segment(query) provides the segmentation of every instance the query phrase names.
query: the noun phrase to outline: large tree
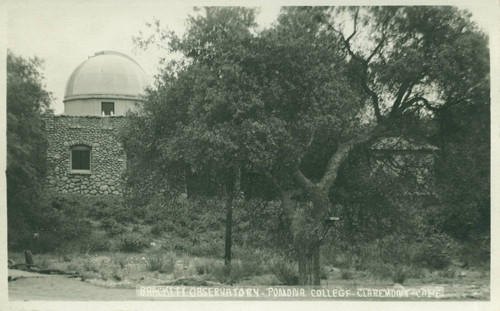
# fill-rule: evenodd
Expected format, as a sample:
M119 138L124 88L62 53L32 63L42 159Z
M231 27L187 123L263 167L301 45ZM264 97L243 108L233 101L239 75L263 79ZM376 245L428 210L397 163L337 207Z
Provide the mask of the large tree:
M187 32L182 38L157 28L161 39L169 39L170 52L180 52L185 58L168 66L157 82L157 89L149 94L141 116L149 131L141 131L143 146L161 162L180 163L193 171L208 169L215 172L239 169L260 175L279 198L292 236L292 251L299 264L300 284L319 284L319 253L321 242L330 226L326 220L335 215L336 203L331 195L341 168L354 149L364 145L369 145L382 136L409 136L423 138L419 120L428 121L443 106L467 102L473 94L484 91L483 85L488 72L488 53L485 36L479 33L466 14L451 7L370 7L366 8L292 7L283 9L276 24L269 29L259 32L254 29L253 10L238 8L209 8L189 21Z
M40 202L44 182L46 141L42 126L43 126L41 114L48 109L51 101L51 94L45 88L43 75L41 71L43 62L37 58L27 60L8 51L7 60L7 192L7 198L9 229L9 241L15 240L18 233L36 217L33 213Z

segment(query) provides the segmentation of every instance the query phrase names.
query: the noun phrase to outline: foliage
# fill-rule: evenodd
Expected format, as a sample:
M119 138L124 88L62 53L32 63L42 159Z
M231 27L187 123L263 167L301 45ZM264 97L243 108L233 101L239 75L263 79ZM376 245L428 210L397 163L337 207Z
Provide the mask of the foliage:
M490 236L491 209L490 204L490 126L489 98L477 97L472 104L456 107L448 107L442 114L440 120L440 132L436 139L441 148L437 165L437 177L441 186L439 190L440 198L440 208L433 218L435 225L441 227L445 233L467 245L464 249L463 255L466 259L466 264L480 264L488 262L490 257L489 246L486 246ZM469 254L482 254L474 260Z
M341 279L344 280L351 280L353 277L353 272L347 269L343 269L341 272Z
M132 222L137 219L136 214L136 210L132 206L128 206L123 198L119 196L110 195L104 196L95 197L81 196L72 194L71 196L81 200L87 204L85 207L88 212L89 216L97 220L102 220L107 218L112 219L118 222Z
M445 234L434 234L426 238L418 247L415 255L413 259L413 262L418 265L432 269L440 270L446 268L452 263L452 259L457 257L457 243L449 236Z
M214 262L211 260L199 260L195 262L195 268L196 272L200 275L207 275L211 273L212 271L214 266Z
M227 265L222 263L215 263L212 268L210 275L212 277L219 282L225 284L234 284L240 281L244 276L244 272L240 262L234 261Z
M448 221L435 222L424 219L424 214L447 216L443 206L456 207L445 204L436 204L436 193L425 193L408 171L398 171L403 179L387 178L373 173L370 161L359 154L373 153L369 148L381 137L403 137L425 143L432 135L448 139L437 131L436 124L449 107L464 112L463 107L476 106L478 98L485 99L484 106L489 105L487 84L489 67L486 36L477 30L467 13L451 7L284 7L276 24L262 32L255 28L254 10L243 8L207 8L189 19L186 33L182 36L156 28L160 43L168 43L168 51L182 54L183 58L166 65L137 113L132 116L130 125L124 135L124 145L131 159L130 174L140 176L151 173L150 185L157 185L160 197L186 191L191 195L228 194L228 180L233 181L238 170L242 176L259 176L246 184L261 183L268 191L258 192L258 187L248 187L253 195L280 201L281 237L287 237L285 245L299 254L308 253L309 245L318 245L330 228L324 227L324 219L337 211L343 214L349 222L334 230L345 237L350 230L355 240L363 242L384 241L381 257L388 258L395 255L407 262L412 257L400 243L410 243L432 234L452 230L443 225ZM349 180L351 175L357 180L367 178L369 187L358 186ZM486 192L482 191L481 213L485 215ZM132 196L145 186L139 182L139 188L130 190ZM486 215L474 219L488 220ZM399 246L391 252L389 245ZM398 232L404 238L397 242ZM483 181L480 189L488 189Z
M84 211L75 206L69 205L61 205L57 196L47 195L44 199L39 202L39 206L37 210L37 216L35 220L31 220L32 225L31 230L22 231L18 231L15 237L10 240L13 242L10 246L12 250L21 249L29 249L35 252L50 252L62 247L67 247L72 248L76 251L82 251L85 249L76 249L76 245L89 245L91 234L91 225L89 220L85 216Z
M161 252L153 252L148 254L146 258L145 266L148 271L157 271L161 273L172 273L175 267L176 259L175 255L171 254L166 255Z
M117 237L118 239L118 247L121 251L134 252L138 252L149 246L148 239L140 233L132 232L125 232Z
M392 274L392 280L394 283L403 284L407 278L407 276L408 270L406 266L401 265L396 267Z
M121 224L112 218L104 218L101 222L104 229L108 232L110 236L116 236L121 234L127 231L124 225Z
M109 251L111 248L111 243L109 239L105 235L101 234L97 234L96 232L92 232L89 237L82 241L81 244L82 251L86 253L93 253L105 251Z
M115 263L122 269L127 265L127 259L126 255L125 255L121 253L114 253L112 258Z
M285 285L297 285L299 281L297 265L284 258L277 258L271 263L271 270L276 277Z
M42 197L45 174L45 162L46 140L43 128L42 114L49 110L49 106L52 99L51 94L45 90L44 79L42 72L43 62L40 58L25 59L15 55L9 50L7 56L7 169L6 173L7 181L7 197L9 233L9 245L15 244L19 235L33 225Z
M85 262L84 260L83 267L85 271L95 272L97 272L99 271L98 267L92 260L88 259Z

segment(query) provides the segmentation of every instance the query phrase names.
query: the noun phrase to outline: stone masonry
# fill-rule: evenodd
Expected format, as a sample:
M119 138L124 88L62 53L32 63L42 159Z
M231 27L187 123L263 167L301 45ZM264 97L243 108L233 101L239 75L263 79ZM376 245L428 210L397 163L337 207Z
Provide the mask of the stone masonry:
M45 119L45 129L48 139L47 162L47 187L59 193L76 193L90 195L122 195L121 180L126 164L125 154L117 136L126 121L126 117L122 116L103 117L99 116L73 116L46 114ZM90 148L90 170L84 171L72 171L71 166L71 149L77 146L82 146Z

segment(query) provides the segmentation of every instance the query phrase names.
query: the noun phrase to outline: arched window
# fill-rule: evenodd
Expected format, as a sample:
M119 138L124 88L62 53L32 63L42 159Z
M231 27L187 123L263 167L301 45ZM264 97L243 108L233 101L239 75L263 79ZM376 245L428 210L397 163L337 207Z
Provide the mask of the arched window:
M74 171L90 171L91 167L91 148L87 146L75 146L71 148L71 170Z

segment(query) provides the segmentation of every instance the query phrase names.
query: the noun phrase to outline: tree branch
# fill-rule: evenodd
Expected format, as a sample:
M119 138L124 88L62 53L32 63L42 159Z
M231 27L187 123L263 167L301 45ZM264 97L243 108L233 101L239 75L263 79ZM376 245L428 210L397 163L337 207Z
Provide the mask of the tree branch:
M338 171L340 166L347 157L349 152L350 152L357 142L354 140L347 141L349 142L339 144L337 151L331 156L326 167L325 172L323 176L319 182L319 186L326 190L328 192L329 189L334 182L337 176Z
M351 35L347 38L346 43L349 44L349 42L354 36L357 32L357 23L359 12L359 7L357 7L354 16L353 24L354 23L353 27L353 31Z
M434 112L440 111L441 110L437 107L433 107L425 97L421 96L416 96L404 103L403 104L401 107L401 113L403 113L403 111L410 107L414 104L418 102L422 102L426 108Z
M397 96L391 109L391 111L389 115L389 119L393 118L397 113L398 109L403 101L403 97L407 91L407 90L410 86L410 82L406 81L403 81L401 84L397 93Z
M305 155L308 151L312 144L314 140L315 133L314 130L311 134L307 143L305 146L305 149L303 153L298 157L297 162L297 163L301 163Z
M293 172L293 176L295 180L298 185L305 189L310 189L314 187L314 184L304 175L303 174L299 168L297 167L295 171Z
M371 98L372 104L374 108L374 112L376 117L377 122L379 122L379 124L382 120L382 117L380 111L379 101L377 93L372 90L368 85L366 79L363 79L362 86L363 88L368 94Z
M366 60L367 65L368 64L382 46L386 38L385 33L383 33L380 41L372 52L368 57Z

